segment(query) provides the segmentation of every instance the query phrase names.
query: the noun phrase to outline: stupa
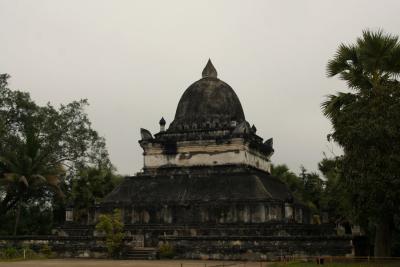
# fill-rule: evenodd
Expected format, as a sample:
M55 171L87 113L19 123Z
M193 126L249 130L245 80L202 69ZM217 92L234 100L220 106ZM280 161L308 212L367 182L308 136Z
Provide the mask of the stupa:
M349 253L351 248L349 238L337 236L332 225L312 225L310 210L294 196L283 182L271 175L271 157L274 151L272 137L265 140L257 134L257 128L246 120L240 100L231 86L219 79L215 68L209 59L202 73L202 77L187 88L179 101L174 119L167 128L164 117L159 122L159 132L154 134L142 128L139 143L143 149L144 165L142 171L133 176L128 177L101 202L93 208L88 221L88 226L96 224L99 214L111 212L115 209L121 210L126 233L131 240L129 244L134 247L157 247L162 243L169 243L180 257L189 258L241 259L248 257L271 258L281 255L343 255Z
M265 141L256 133L257 129L246 120L239 98L230 86L218 78L216 69L209 59L202 73L202 78L188 87L180 99L174 119L167 129L164 117L160 121L160 131L153 136L147 129L141 129L141 139L138 144L143 148L144 162L143 171L135 176L126 178L123 183L107 196L101 204L102 208L122 208L125 224L187 224L262 223L270 221L279 221L308 223L308 209L296 200L283 182L270 175L271 163L270 158L274 152L272 138Z

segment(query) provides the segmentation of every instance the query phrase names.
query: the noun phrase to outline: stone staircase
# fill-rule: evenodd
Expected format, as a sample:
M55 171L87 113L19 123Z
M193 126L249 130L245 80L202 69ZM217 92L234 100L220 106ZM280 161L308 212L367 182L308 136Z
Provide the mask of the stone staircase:
M125 257L123 258L130 260L145 260L156 259L157 250L156 248L146 247L142 247L140 248L132 248L125 253Z

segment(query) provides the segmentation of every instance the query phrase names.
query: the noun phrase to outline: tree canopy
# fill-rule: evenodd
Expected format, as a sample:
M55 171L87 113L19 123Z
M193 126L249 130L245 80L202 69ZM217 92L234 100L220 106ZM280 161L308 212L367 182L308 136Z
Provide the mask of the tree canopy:
M328 62L327 69L329 77L337 76L346 82L351 91L329 95L322 105L324 114L332 121L333 131L327 136L338 143L344 149L344 154L341 158L340 171L342 177L343 187L347 190L352 211L355 220L364 225L373 224L376 230L375 239L375 256L386 256L390 254L390 241L394 224L394 217L399 214L400 188L400 88L398 78L400 74L400 44L397 37L380 31L375 32L366 30L354 45L340 45L334 58Z
M311 209L316 214L320 213L323 207L321 207L321 200L323 196L324 190L324 182L321 178L318 173L314 172L309 172L301 165L301 173L298 175L291 171L289 169L285 164L280 165L273 165L271 169L271 174L287 184L290 190L297 199L301 201Z
M14 235L16 232L21 210L28 206L32 207L41 202L44 206L50 206L58 201L65 202L65 198L70 196L74 178L81 174L83 169L91 167L112 170L105 144L105 140L93 129L85 109L88 104L87 100L74 101L65 105L55 107L49 103L43 106L39 106L33 101L28 93L7 88L8 75L4 74L0 76L0 209L1 219L6 217L10 211L16 215Z

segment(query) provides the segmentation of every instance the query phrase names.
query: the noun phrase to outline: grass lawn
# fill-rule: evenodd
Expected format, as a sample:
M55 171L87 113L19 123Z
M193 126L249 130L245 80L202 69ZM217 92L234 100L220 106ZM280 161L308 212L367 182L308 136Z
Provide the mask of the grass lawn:
M260 267L260 262L247 262L245 263L234 261L192 260L107 260L85 259L50 259L46 260L30 260L24 261L2 262L0 260L0 267L206 267L220 267L224 264L225 267ZM270 263L263 262L261 267L267 267Z
M400 267L400 261L396 262L380 263L367 262L361 263L327 263L321 266L311 262L306 263L302 262L277 263L275 262L251 262L221 261L181 260L106 260L84 259L48 259L46 260L9 261L0 261L0 267L182 267L205 267L203 266L212 267L220 266L233 267L315 267L319 266L334 267Z
M388 261L386 262L367 262L345 263L330 263L328 262L323 265L319 265L315 263L311 262L283 263L272 263L267 266L272 267L314 267L318 266L335 267L400 267L400 261L396 261L396 262L392 261Z

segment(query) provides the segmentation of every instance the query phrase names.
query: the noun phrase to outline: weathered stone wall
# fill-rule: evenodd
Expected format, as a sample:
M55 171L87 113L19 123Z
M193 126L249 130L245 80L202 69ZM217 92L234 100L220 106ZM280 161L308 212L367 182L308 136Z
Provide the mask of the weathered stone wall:
M181 224L169 225L159 224L141 225L135 224L129 225L125 225L125 229L129 235L143 235L145 240L146 246L157 246L159 240L164 240L165 237L177 238L182 237L208 237L217 238L218 236L222 238L229 237L237 238L238 236L257 239L260 236L267 236L272 238L277 237L286 237L295 236L312 237L316 236L322 238L336 235L336 231L333 225L329 224L317 225L274 222L269 223L251 224Z
M222 144L217 141L219 140L201 140L176 142L175 146L174 153L166 153L164 145L157 143L150 143L142 144L144 151L144 168L150 169L168 166L188 167L191 166L214 166L232 164L242 164L255 167L256 168L270 173L271 164L269 160L269 157L255 150L250 148L243 138L233 138L227 140Z
M205 204L179 205L166 204L160 205L151 204L143 205L135 205L122 207L123 219L125 224L137 224L160 223L165 224L188 223L263 223L282 221L290 221L300 223L308 223L310 220L309 216L302 206L294 206L288 203L284 207L284 203L276 202L263 202L238 203ZM93 217L90 221L95 222L98 218ZM100 214L98 211L94 216Z
M54 256L60 258L107 258L107 250L104 244L104 239L100 237L71 236L67 237L53 236L0 236L0 249L12 246L18 249L28 247L36 252L40 252L41 248L45 245L49 246L53 255Z
M234 260L259 259L266 259L271 260L281 256L300 255L308 256L315 255L339 255L343 256L351 253L352 249L350 236L336 236L333 225L316 225L272 222L267 224L263 223L256 224L252 223L246 224L205 224L189 225L181 224L171 225L159 224L125 225L126 236L124 250L128 251L135 247L156 247L166 242L173 246L179 258L198 259L230 259ZM9 246L20 247L28 246L35 250L39 251L44 244L48 245L57 257L105 258L107 255L103 237L97 235L93 225L84 227L71 224L60 229L57 236L34 236L0 237L0 248Z
M327 236L311 236L307 237L303 236L277 237L260 236L256 237L235 236L227 237L215 237L197 236L195 237L166 237L163 241L171 244L180 258L195 259L239 260L273 260L278 259L283 256L320 256L324 255L337 256L343 256L352 254L351 240L349 237Z
M129 205L118 207L121 211L124 224L169 224L174 225L178 223L192 224L193 223L220 223L218 224L252 223L256 224L261 223L277 223L281 222L310 223L311 220L309 212L301 206L287 203L273 202L248 202L250 203L212 204L183 205L166 204ZM97 223L100 213L111 213L114 208L110 208L107 210L100 211L93 208L88 214L89 218L87 221L91 224Z

